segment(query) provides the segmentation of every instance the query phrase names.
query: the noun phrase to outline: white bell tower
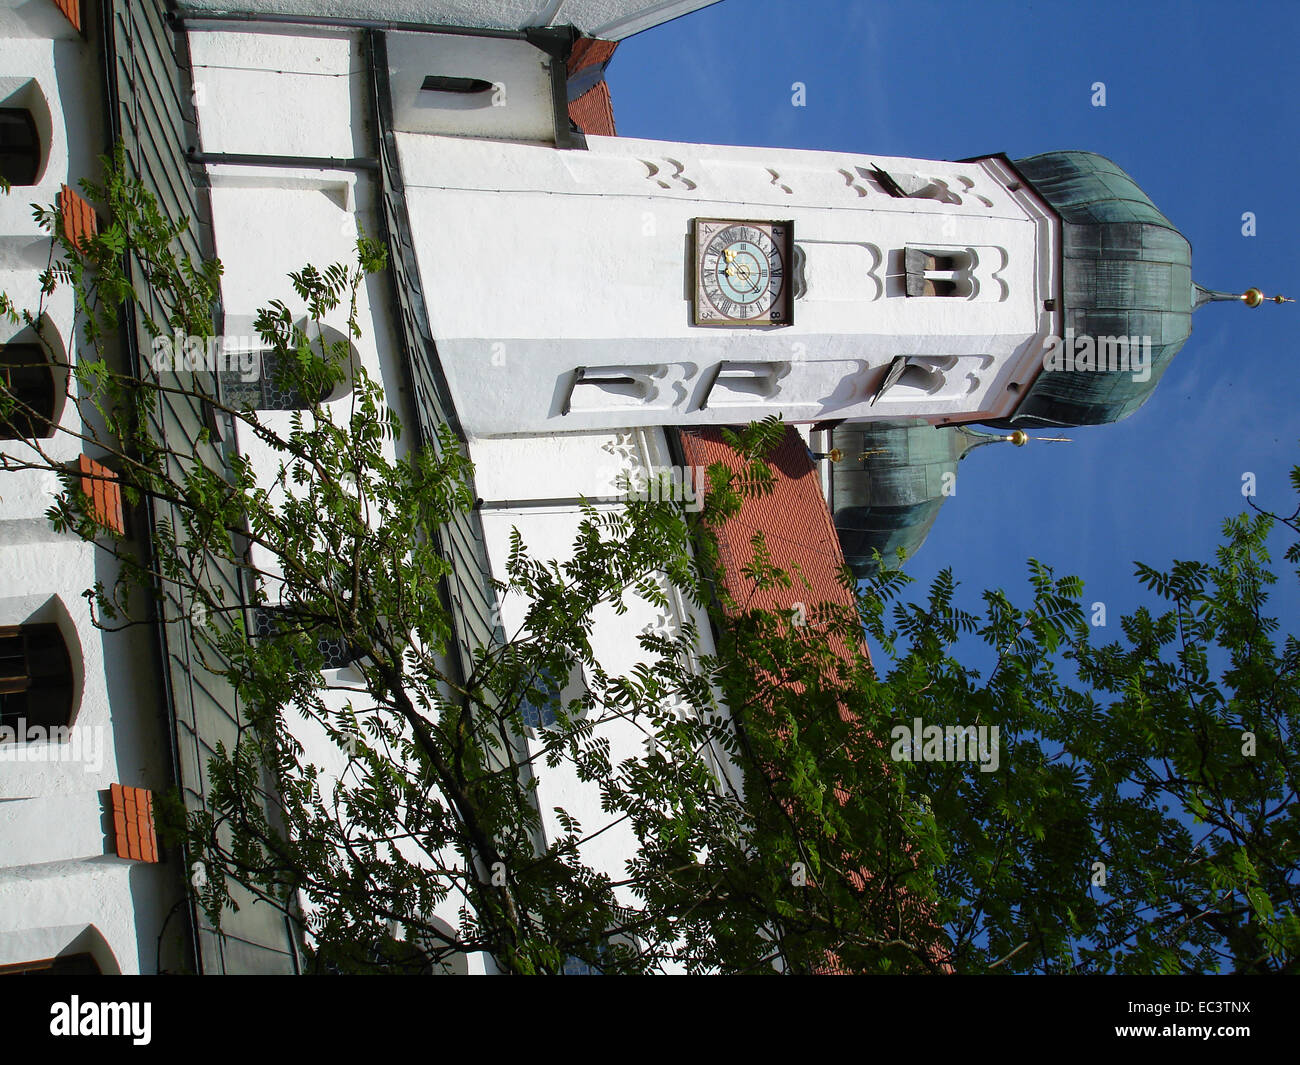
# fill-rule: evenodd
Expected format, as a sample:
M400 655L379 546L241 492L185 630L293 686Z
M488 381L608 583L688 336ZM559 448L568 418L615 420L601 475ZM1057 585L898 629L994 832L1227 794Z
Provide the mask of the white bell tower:
M1003 156L956 163L849 154L588 137L586 150L398 132L397 139L415 247L437 351L469 436L490 437L662 425L737 424L779 412L789 421L925 418L937 425L1007 417L1039 369L1044 342L1059 331L1059 220ZM704 264L694 246L700 219L736 220L765 237L773 224L791 231L777 258L787 324L760 324L714 312L712 324L696 324L716 255Z

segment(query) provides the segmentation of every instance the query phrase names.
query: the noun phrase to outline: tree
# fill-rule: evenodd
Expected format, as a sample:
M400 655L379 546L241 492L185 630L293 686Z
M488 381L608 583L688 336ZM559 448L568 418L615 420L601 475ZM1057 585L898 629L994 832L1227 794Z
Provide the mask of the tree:
M384 268L384 248L363 236L356 261L291 275L306 317L271 302L256 321L281 387L317 397L348 374L351 401L296 411L285 430L250 406L220 400L202 381L121 367L113 343L123 305L137 297L123 260L140 263L160 307L154 337L209 341L221 267L187 262L170 252L178 228L116 164L87 194L105 206L109 224L77 248L62 233L56 211L40 212L61 253L43 283L75 290L84 336L68 385L85 433L111 454L128 501L167 501L180 523L153 522L143 554L109 530L80 485L35 439L24 456L0 455L0 469L52 469L65 479L49 518L117 556L122 577L91 594L96 623L111 628L147 619L164 583L189 601L206 649L202 667L226 678L246 708L246 727L211 763L212 794L205 810L171 809L172 826L206 874L196 889L214 922L237 884L284 911L302 931L320 971L429 971L466 952L486 951L504 971L808 971L889 972L1295 970L1300 938L1296 912L1296 642L1265 616L1270 517L1231 520L1217 561L1137 571L1168 611L1123 619L1125 642L1094 647L1081 604L1082 582L1031 562L1029 609L988 591L982 619L957 608L952 573L940 575L923 602L896 602L908 578L892 569L856 591L854 605L816 604L805 620L749 607L749 592L799 580L775 566L760 533L742 575L721 571L716 535L747 498L771 488L764 456L786 431L777 419L731 434L742 468L713 467L700 513L635 497L617 513L586 508L569 558L536 559L516 534L501 590L527 602L524 626L479 651L466 679L445 668L451 620L438 586L449 569L431 533L472 502L468 462L448 429L430 449L408 450L383 392L324 323L340 314L359 336L356 294L366 272ZM591 636L601 609L625 610L631 595L663 606L671 589L709 612L719 636L716 654L702 654L696 632L641 636L644 664L612 675L596 657ZM163 398L183 394L242 427L261 454L205 463L158 437L148 414ZM563 763L601 797L607 820L587 825L558 810L561 833L541 836L536 780ZM997 771L930 755L931 732L903 744L896 731L917 719L940 732L938 754L979 727ZM593 867L583 844L612 828L630 839L624 871ZM612 749L611 724L639 726L652 742L634 753ZM970 640L994 649L997 664L982 676L959 661ZM233 601L211 574L226 567L245 574L249 602ZM324 683L328 648L346 647L349 679ZM0 391L0 421L32 416L9 390ZM323 745L339 756L328 771L306 754ZM870 662L864 632L890 661ZM579 664L585 683L563 692Z

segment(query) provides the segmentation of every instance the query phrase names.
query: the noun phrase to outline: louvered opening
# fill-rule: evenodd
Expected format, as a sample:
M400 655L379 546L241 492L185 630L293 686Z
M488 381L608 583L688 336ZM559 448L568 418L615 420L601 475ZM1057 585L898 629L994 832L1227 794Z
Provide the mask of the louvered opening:
M640 405L652 401L658 391L653 379L664 372L660 366L634 366L580 367L575 370L573 382L563 413L567 414L574 410L600 411Z
M493 83L483 79L453 76L429 75L424 78L421 87L422 91L442 92L463 95L472 95L492 91Z
M770 399L777 394L779 381L788 368L789 363L745 362L723 362L718 372L702 406Z
M41 169L42 147L35 120L27 108L0 108L0 174L12 186L30 186L36 184Z
M0 396L0 439L50 438L54 433L55 386L53 370L39 345L17 344L0 347L0 378L5 394Z
M37 624L0 627L0 724L14 727L21 718L27 726L55 727L69 725L71 716L73 687L71 663L63 638L56 624Z
M907 247L904 254L904 266L906 277L906 294L911 297L970 297L974 291L971 275L974 260L970 253L957 250L936 250Z

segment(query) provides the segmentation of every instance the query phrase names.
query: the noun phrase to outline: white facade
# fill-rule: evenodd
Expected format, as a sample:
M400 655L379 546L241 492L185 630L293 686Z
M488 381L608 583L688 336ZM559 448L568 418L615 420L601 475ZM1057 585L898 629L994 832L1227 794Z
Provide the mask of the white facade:
M257 308L273 297L295 305L287 274L309 262L319 265L351 259L358 225L373 234L378 228L375 179L370 173L261 166L211 165L214 240L224 267L223 302L228 323L250 321ZM662 429L637 430L511 440L479 440L471 445L489 559L494 575L504 580L511 533L516 527L535 558L564 560L571 552L580 519L579 498L607 498L614 507L619 474L643 475L672 465ZM318 145L348 152L347 130L361 91L344 80L356 66L356 43L343 33L314 34L296 40L300 51L291 54L283 37L270 49L264 32L191 33L195 70L246 69L254 62L284 62L287 55L314 72L281 90L291 102L305 92L308 78L340 76L330 96L334 125L318 120ZM667 615L631 594L625 615L604 609L593 632L593 650L605 669L616 676L646 658L636 639L646 629L677 636L688 617L706 634L701 653L709 653L707 620L678 599ZM254 129L240 120L258 107L260 78L205 75L205 100L224 100L233 114L224 114L212 139L203 125L206 152L253 152L262 144L291 142L295 132L289 106L283 129ZM357 308L364 335L353 342L359 363L396 398L403 391L399 351L387 309L387 279L379 275L367 282ZM609 821L596 792L580 783L570 765L540 773L537 792L547 835L556 830L553 808L563 807L593 834ZM619 880L627 874L622 862L633 846L625 827L598 834L583 852L584 861ZM601 728L616 759L644 753L647 736L644 726L621 719ZM299 736L309 760L336 774L347 759L320 731L304 728ZM276 460L249 432L238 431L240 450L271 478ZM508 597L499 604L503 630L510 635L521 625L526 604ZM454 925L460 900L454 897L435 916ZM288 428L290 412L264 412L266 424ZM469 959L471 972L490 969L488 959ZM332 402L343 413L349 400L346 393ZM341 708L347 696L340 692L333 700Z
M0 497L0 625L54 624L68 649L73 684L72 743L14 742L0 748L0 966L84 952L105 972L150 972L162 963L155 953L160 931L186 891L176 860L153 864L117 858L107 791L112 782L163 792L172 786L165 692L151 632L104 633L92 624L83 591L99 580L111 583L115 566L91 545L52 532L44 515L58 482L47 474L8 473ZM215 163L209 169L214 242L225 267L222 296L228 333L251 333L252 316L271 298L293 299L286 273L305 264L350 260L359 226L378 231L377 176L365 167L294 165L293 156L365 157L373 142L359 32L329 28L213 24L189 32L194 103L204 152L286 157L279 167ZM96 47L50 2L0 5L0 104L30 112L43 148L37 181L0 200L0 286L21 308L41 305L50 337L75 364L78 354L71 297L65 288L41 304L37 274L47 263L50 239L32 221L29 203L53 204L61 187L98 174L96 159L108 145L102 121L103 68ZM392 34L393 123L414 135L483 136L546 143L555 140L554 73L549 55L520 38ZM508 498L524 507L495 507L486 521L493 567L503 567L506 540L515 525L540 554L564 556L578 524L577 505L526 506L560 462L575 475L549 487L572 497L610 489L615 462L595 476L575 450L619 442L614 433L532 449L502 466L502 455L474 453L497 473L481 485L495 503ZM573 24L617 37L701 5L581 3L534 11L531 5L409 5L394 17L514 27ZM369 279L358 310L364 331L354 354L402 406L407 406L388 279ZM511 93L508 107L424 106L416 79L426 58L453 75L485 72ZM627 615L603 619L595 639L603 664L615 673L637 661L636 635L644 629L675 632L685 613L663 615L635 601ZM593 830L601 827L599 801L561 773L542 782L542 808L566 805ZM605 832L583 857L618 876L629 841ZM343 752L304 729L308 758L337 772ZM55 459L73 461L83 449L75 439L61 434L44 446ZM614 726L615 751L639 753L644 735ZM67 434L84 432L74 407L58 404L55 420ZM270 459L247 434L240 434L239 447L270 476ZM661 432L639 437L655 465L667 461ZM452 967L458 971L488 971L490 960L471 957ZM520 603L502 603L503 623L517 622ZM0 450L21 457L30 445L6 440ZM6 344L30 339L10 328ZM456 921L456 899L441 917ZM266 414L272 426L291 415Z
M1041 365L1044 342L1058 331L1058 228L1053 215L1000 158L962 163L588 137L585 151L555 151L547 55L526 41L393 32L386 41L393 124L430 325L463 427L470 438L579 432L628 426L734 424L780 412L790 421L925 418L937 424L1002 418L1013 410ZM276 26L251 29L215 23L190 33L204 152L351 158L362 153L369 134L357 33ZM794 221L794 323L788 327L714 328L692 325L691 223L699 217ZM909 247L956 259L957 295L908 297L903 257ZM489 81L496 91L468 99L420 90L427 73ZM263 172L248 181L334 182L347 206L350 174L289 175ZM890 365L907 356L911 367L893 387L875 397ZM877 169L921 193L891 196Z
M349 262L359 226L373 235L379 228L377 175L364 168L295 165L292 155L345 159L365 154L366 78L359 33L336 28L242 27L191 27L189 36L202 150L208 157L266 155L259 165L214 162L209 165L214 242L224 266L223 299L228 331L273 297L294 304L286 274L308 263ZM570 554L580 520L579 499L602 497L615 507L619 474L644 475L672 465L663 429L652 427L504 440L478 439L470 443L490 568L503 579L511 534L517 528L534 557L563 561ZM387 40L395 129L451 146L473 143L457 134L499 139L512 136L544 145L554 120L549 84L541 77L544 56L524 41L394 33ZM596 837L583 849L583 860L617 880L634 843L623 825L598 833L610 820L596 792L581 783L569 765L539 773L538 796L546 836L558 831L552 809L562 807ZM707 620L677 596L666 614L630 594L626 614L604 609L592 633L593 650L604 668L615 676L646 658L636 639L645 630L676 636L689 618L706 636L700 653L710 653ZM386 387L399 410L407 403L387 277L373 277L366 283L358 309L363 336L353 343L360 364ZM419 79L427 68L455 76L482 76L506 84L507 106L476 109L420 107ZM598 727L616 759L644 753L648 735L643 724L619 719ZM305 757L332 775L342 771L346 757L316 728L302 728ZM526 604L509 597L498 604L502 629L512 635L522 622ZM274 460L249 433L239 432L239 448L270 476ZM461 900L453 896L434 916L454 926ZM464 963L470 972L491 971L491 960L475 956ZM444 301L436 286L424 282L430 305ZM290 420L288 412L262 415L270 425ZM536 751L541 734L531 730L527 741ZM329 700L341 707L347 698L341 692ZM512 387L496 397L498 403L515 394ZM332 401L342 408L349 400L345 393ZM732 769L718 759L719 774ZM395 448L409 446L409 434Z
M626 476L634 489L656 471L667 471L673 464L662 431L634 429L622 432L575 434L555 439L481 440L472 445L485 537L494 574L504 576L512 534L516 528L532 557L564 563L571 555L580 519L578 504L584 497L602 509L621 506L620 476ZM707 617L663 582L670 608L664 612L633 593L626 596L627 612L619 616L611 606L603 606L596 616L592 636L593 654L609 674L624 675L648 657L636 640L643 631L674 639L689 622L699 630L698 654L715 654ZM552 808L561 806L591 833L607 824L611 816L601 809L600 794L580 783L572 765L566 763L539 776L539 804L548 836L558 830ZM594 867L621 877L623 856L631 853L633 840L626 827L617 825L588 844L582 858ZM647 725L621 719L601 727L596 734L609 738L613 761L644 755L651 733ZM521 631L526 604L508 596L501 603L501 619L507 637ZM709 752L713 769L739 787L734 768L722 752ZM679 500L687 509L695 506L694 481Z
M0 967L70 954L89 954L103 972L156 972L158 937L167 913L183 893L176 862L145 863L117 857L109 790L113 783L159 791L171 782L169 743L153 635L147 627L115 632L95 628L84 592L99 580L110 586L119 570L108 554L70 534L55 533L45 515L59 484L53 475L30 471L0 473L0 627L55 625L69 656L72 686L70 731L42 738L30 722L3 721L13 734L0 737ZM78 360L80 343L71 293L64 287L42 301L37 275L49 263L50 237L33 221L31 204L53 205L61 187L96 172L95 160L104 148L99 56L52 4L0 5L0 107L25 109L32 115L43 150L36 182L0 195L0 288L21 308L42 308L44 332L60 356ZM68 434L91 434L74 404L58 402L65 370L57 373L55 419L62 432L38 443L53 461L74 464L79 454L102 457L95 447ZM3 439L0 452L18 462L37 458L28 442ZM3 344L36 342L31 329L4 323L0 330Z

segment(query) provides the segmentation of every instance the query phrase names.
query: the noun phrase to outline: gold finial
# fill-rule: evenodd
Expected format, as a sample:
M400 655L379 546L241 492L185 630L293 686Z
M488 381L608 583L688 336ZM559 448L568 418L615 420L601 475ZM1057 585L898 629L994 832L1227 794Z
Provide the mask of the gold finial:
M1279 304L1286 302L1295 302L1295 299L1279 295L1270 297L1263 294L1260 289L1252 287L1239 297L1248 307L1258 307L1262 302L1269 301Z
M1007 436L1000 438L1005 441L1013 443L1016 447L1023 447L1031 440L1051 442L1071 442L1071 438L1061 437L1031 437L1023 430L1017 429Z

